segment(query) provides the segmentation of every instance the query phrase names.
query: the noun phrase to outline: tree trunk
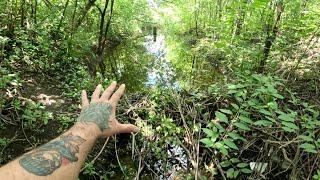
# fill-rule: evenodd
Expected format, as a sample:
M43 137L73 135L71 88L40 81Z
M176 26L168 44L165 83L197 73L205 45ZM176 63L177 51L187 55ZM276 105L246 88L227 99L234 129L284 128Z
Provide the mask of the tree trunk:
M245 19L245 8L247 4L247 0L242 0L242 4L240 5L237 17L235 30L234 32L234 36L239 36L241 32L242 26Z
M66 10L68 6L69 2L69 0L67 0L64 7L62 15L61 15L59 23L57 28L57 32L59 32L62 25L63 21L65 17Z
M267 59L268 59L270 52L270 51L275 40L276 39L280 24L278 23L280 23L282 12L283 14L284 7L282 2L279 2L275 5L277 5L277 16L274 24L272 30L270 29L271 25L270 24L266 25L268 26L267 31L267 35L265 41L264 49L263 53L263 57L260 62L260 64L258 70L259 73L263 73L265 69Z
M95 4L96 0L89 0L89 1L86 5L84 9L83 9L77 22L75 23L77 24L74 24L73 32L72 32L73 34L82 23L84 19L86 16L86 15L92 7Z
M20 9L20 26L23 30L25 27L25 17L26 19L25 14L25 7L26 1L25 0L21 0Z
M78 4L78 0L75 0L74 11L73 10L72 21L72 25L74 24L75 24L75 17L77 9ZM72 28L71 32L73 32L73 30L74 26L73 25Z

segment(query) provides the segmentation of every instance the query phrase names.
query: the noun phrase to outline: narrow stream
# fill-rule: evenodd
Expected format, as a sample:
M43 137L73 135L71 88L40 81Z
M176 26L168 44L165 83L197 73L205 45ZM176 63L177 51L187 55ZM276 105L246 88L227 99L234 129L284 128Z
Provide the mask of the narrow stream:
M154 86L158 85L162 87L172 87L176 84L178 83L174 82L175 72L167 58L166 59L167 51L165 44L165 35L161 35L156 37L156 41L154 41L154 37L153 36L149 36L146 38L146 42L144 44L145 47L148 52L149 53L154 56L154 60L150 62L148 72L148 80L146 84L148 86Z
M156 38L152 35L147 36L144 45L148 53L155 57L149 64L148 73L148 80L146 83L147 86L152 87L158 86L162 88L166 88L178 90L180 86L178 82L174 80L176 75L175 71L167 57L168 51L166 47L166 38L165 34L158 34ZM154 165L155 171L160 174L160 179L174 179L180 171L187 170L187 166L188 162L186 153L182 147L175 145L168 145L167 154L168 158L165 163L161 160L157 161ZM159 7L159 5L153 0L148 0L150 8L156 13ZM154 18L159 18L159 16L155 14ZM153 19L156 21L158 19Z

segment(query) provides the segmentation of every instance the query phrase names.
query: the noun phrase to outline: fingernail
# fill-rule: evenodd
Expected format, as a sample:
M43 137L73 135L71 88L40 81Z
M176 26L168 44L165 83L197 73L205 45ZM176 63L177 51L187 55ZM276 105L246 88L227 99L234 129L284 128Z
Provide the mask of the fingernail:
M139 132L141 130L137 127L135 127L134 130L134 132Z
M116 84L118 82L114 81L113 80L112 84Z
M121 84L121 85L124 89L125 85L125 84Z

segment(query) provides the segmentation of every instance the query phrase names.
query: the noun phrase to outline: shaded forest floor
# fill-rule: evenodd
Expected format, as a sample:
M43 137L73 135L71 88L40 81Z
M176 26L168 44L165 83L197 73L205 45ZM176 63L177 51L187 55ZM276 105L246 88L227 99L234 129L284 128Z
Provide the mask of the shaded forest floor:
M63 93L67 91L63 87L64 82L60 80L65 77L51 76L34 72L24 73L21 69L22 74L19 74L21 84L19 88L13 90L15 94L10 95L10 91L7 92L9 97L9 104L14 104L14 97L18 98L20 103L18 108L9 107L9 109L4 108L2 120L6 120L5 128L0 131L0 136L4 142L1 147L0 152L0 164L4 164L37 147L55 138L72 126L76 120L80 112L80 100ZM136 174L135 170L136 166L131 158L130 134L122 134L116 139L112 137L107 139L100 139L92 151L87 160L88 162L79 177L81 179L96 179L95 175L101 174L117 179L124 179L130 177L134 178ZM31 118L37 118L31 122L24 122L24 115L28 116L28 112ZM125 168L126 172L126 177L120 168L121 162L124 163L121 168ZM129 109L122 107L120 110L122 115ZM147 173L142 175L145 179L150 179ZM117 156L114 155L115 151L117 151Z

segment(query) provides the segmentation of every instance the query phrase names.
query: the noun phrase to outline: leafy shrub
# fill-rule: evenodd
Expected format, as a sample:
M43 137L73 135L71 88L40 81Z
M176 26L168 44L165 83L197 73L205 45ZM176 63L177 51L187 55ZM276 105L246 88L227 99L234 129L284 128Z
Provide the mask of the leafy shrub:
M139 123L142 133L146 135L142 140L148 140L146 147L155 159L147 159L156 164L160 158L165 163L162 167L171 168L170 161L173 157L167 152L175 146L183 147L183 154L187 154L188 164L194 168L199 167L207 177L224 176L231 179L249 177L254 179L261 177L280 177L283 173L288 174L292 177L307 177L311 172L306 169L297 173L297 168L304 169L303 163L308 159L313 163L317 154L320 150L319 129L320 125L319 112L316 107L303 102L287 89L280 78L264 75L255 74L251 75L240 75L231 83L224 86L213 85L204 91L186 92L182 91L178 92L159 88L153 90L148 100L143 100L143 109L139 108L138 114L146 119ZM200 149L196 151L197 140L201 141ZM198 165L194 164L198 153L200 158ZM190 172L185 168L186 173Z
M248 164L250 160L255 162L255 156L247 157L247 162L235 161L233 160L241 155L241 151L246 151L251 142L258 137L262 139L265 144L272 143L276 143L273 146L280 149L284 152L290 151L290 145L295 149L300 148L303 154L308 154L308 156L316 156L320 149L319 127L320 127L319 115L319 111L315 110L315 107L299 101L282 83L280 79L275 77L254 74L250 76L241 76L238 82L228 85L226 96L230 101L225 107L215 111L215 119L208 123L206 128L201 129L205 135L201 141L205 146L205 148L214 149L220 153L223 160L220 165L224 168L227 168L225 172L228 178L236 178L240 173L251 173L254 168L248 169ZM286 92L289 98L283 97ZM284 160L288 160L287 156Z

